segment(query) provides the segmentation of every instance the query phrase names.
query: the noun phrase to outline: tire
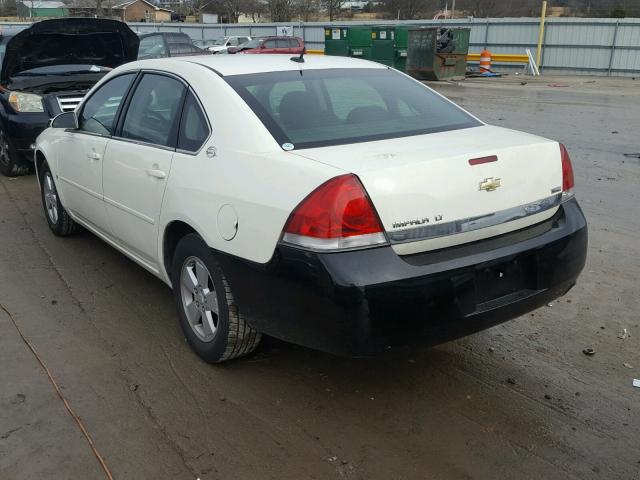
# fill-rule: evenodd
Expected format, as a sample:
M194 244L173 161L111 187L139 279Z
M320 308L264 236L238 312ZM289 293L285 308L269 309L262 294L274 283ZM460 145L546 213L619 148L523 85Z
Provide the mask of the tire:
M21 176L29 173L32 167L24 161L20 159L18 154L13 148L4 131L5 130L0 129L0 173L9 177Z
M189 234L182 238L177 245L172 262L172 285L181 328L191 348L204 360L209 363L219 363L246 355L255 350L261 339L261 334L249 326L235 303L231 289L222 269L208 245L197 234Z
M60 201L52 174L48 166L45 162L39 172L40 178L40 184L41 198L45 216L50 229L55 235L63 237L71 235L79 231L80 227L69 215Z

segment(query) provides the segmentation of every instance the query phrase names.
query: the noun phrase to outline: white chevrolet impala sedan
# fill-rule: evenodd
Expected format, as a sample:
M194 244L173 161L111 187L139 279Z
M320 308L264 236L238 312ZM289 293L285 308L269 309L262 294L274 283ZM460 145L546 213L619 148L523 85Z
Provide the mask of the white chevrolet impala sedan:
M264 334L337 354L367 356L399 341L431 345L487 328L535 309L566 293L574 284L586 261L587 223L573 195L573 171L567 150L555 141L486 124L417 81L381 64L341 57L229 56L156 59L129 63L112 71L88 93L75 112L60 114L37 140L35 159L46 219L54 235L67 236L85 227L172 287L182 332L195 352L208 362L220 362L252 352Z

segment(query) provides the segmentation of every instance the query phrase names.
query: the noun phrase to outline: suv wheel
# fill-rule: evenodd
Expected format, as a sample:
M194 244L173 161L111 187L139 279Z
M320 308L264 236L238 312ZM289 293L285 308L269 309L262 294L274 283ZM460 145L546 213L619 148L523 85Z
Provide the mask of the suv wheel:
M6 176L13 177L28 174L30 169L29 165L18 159L18 155L14 150L11 145L3 130L0 128L0 172Z
M260 342L261 334L250 327L236 306L232 292L222 269L211 250L197 234L188 234L177 245L172 264L172 280L174 296L182 330L190 346L201 358L210 363L218 363L245 355L253 351Z

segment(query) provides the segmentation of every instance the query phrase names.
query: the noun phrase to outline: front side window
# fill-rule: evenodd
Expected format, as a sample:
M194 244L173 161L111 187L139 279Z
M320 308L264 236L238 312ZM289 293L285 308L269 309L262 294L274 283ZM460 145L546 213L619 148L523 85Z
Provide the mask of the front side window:
M177 124L185 88L183 84L174 78L155 74L145 74L137 86L129 104L122 127L121 137L158 145L171 147L175 146L177 133Z
M297 70L229 76L224 78L246 102L267 128L279 144L290 143L297 149L396 138L478 126L482 124L459 108L423 85L390 69L327 69L301 71Z
M115 118L119 107L136 73L122 75L110 80L100 87L87 101L84 105L78 119L79 129L86 132L109 136L113 134L114 124Z

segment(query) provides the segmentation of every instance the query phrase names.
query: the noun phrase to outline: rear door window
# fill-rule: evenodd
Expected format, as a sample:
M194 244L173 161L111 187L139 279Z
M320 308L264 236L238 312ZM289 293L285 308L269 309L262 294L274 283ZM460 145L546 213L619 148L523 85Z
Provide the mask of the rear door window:
M209 136L210 130L205 115L193 93L188 91L183 110L178 141L178 149L191 152L195 152L199 150Z
M126 112L120 136L124 138L167 147L174 147L176 142L179 114L186 88L180 81L167 76L155 74L145 74L136 87Z

